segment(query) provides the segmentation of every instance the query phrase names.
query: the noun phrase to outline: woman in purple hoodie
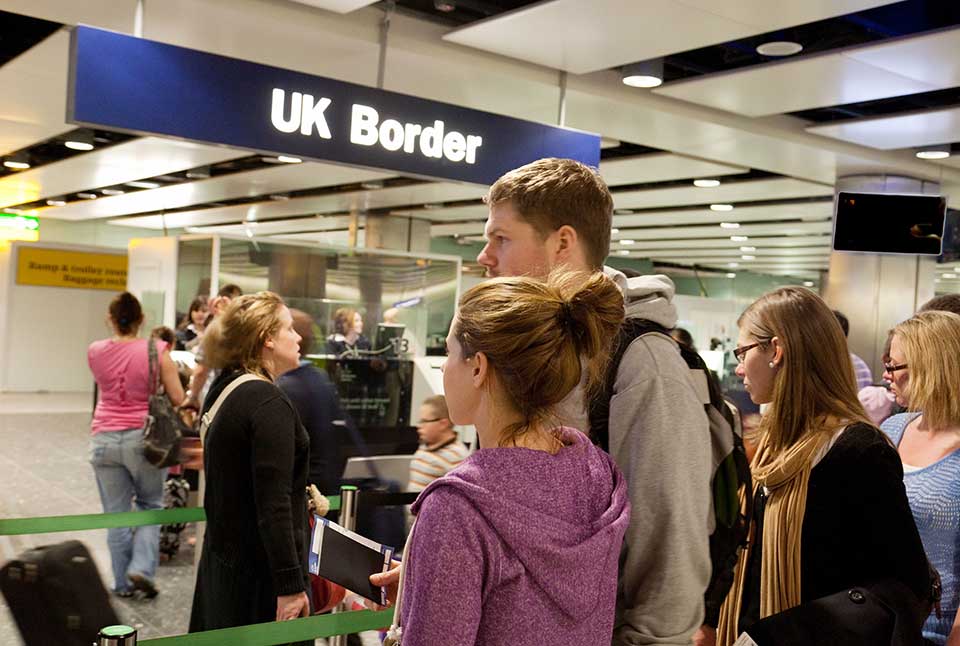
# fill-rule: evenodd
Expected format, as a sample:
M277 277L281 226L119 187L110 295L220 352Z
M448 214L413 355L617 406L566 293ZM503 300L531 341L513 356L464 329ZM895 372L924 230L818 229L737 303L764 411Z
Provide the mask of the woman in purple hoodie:
M585 377L587 390L598 387L623 315L623 297L614 283L602 274L555 273L545 282L524 278L497 278L477 286L465 293L447 339L448 357L444 365L444 387L451 419L457 424L474 424L482 447L452 472L428 485L411 509L417 517L403 575L403 592L399 603L403 646L609 644L612 637L620 547L629 516L626 482L610 457L593 445L581 431L556 424L555 409Z

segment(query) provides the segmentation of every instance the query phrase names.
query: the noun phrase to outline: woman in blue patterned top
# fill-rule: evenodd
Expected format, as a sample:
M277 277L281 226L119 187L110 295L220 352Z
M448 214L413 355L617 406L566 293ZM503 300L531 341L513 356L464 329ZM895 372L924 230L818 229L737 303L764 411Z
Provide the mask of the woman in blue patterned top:
M923 636L937 645L960 646L960 622L956 622L960 589L958 578L960 574L960 316L949 312L929 311L920 313L895 328L884 376L889 381L897 402L912 411L889 417L881 427L897 447L904 466L904 482L913 514L929 559L942 578L941 618L932 613L924 625Z

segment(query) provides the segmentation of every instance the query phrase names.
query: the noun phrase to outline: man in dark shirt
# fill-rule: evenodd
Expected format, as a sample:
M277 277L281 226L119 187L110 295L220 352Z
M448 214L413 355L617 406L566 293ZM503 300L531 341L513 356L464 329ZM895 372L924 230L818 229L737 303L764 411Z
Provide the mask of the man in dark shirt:
M319 370L303 357L311 350L314 340L313 319L303 311L291 309L295 330L301 336L300 347L301 364L298 368L285 374L277 380L277 384L293 403L310 438L309 482L316 485L324 495L334 495L338 493L340 476L343 471L339 438L334 422L343 418L336 389L325 372Z

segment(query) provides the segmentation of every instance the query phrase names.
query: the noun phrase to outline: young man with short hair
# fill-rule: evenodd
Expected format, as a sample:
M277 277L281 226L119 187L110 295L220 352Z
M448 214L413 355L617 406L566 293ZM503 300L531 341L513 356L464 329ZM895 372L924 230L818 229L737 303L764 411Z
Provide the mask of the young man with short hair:
M704 619L703 596L711 575L709 537L712 521L711 489L711 445L707 417L687 367L674 341L659 333L637 337L626 349L616 375L609 415L609 450L628 480L632 512L621 561L617 614L613 642L617 646L648 644L689 645ZM644 318L669 329L676 325L677 313L673 304L674 284L665 276L655 275L630 278L603 263L609 252L614 199L596 171L569 159L542 159L505 174L491 187L486 198L490 211L485 230L486 244L477 259L490 276L527 275L541 278L558 265L581 271L605 271L624 292L627 318ZM563 408L565 423L587 431L586 403L580 394Z

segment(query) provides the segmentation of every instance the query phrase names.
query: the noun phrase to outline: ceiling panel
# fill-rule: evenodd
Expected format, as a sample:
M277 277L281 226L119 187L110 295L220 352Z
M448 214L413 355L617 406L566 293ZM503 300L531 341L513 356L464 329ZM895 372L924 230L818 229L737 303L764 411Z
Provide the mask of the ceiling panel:
M719 203L734 203L746 201L771 200L825 196L833 196L833 187L789 178L771 178L723 184L715 189L701 189L693 186L614 193L614 204L616 209L650 208Z
M0 87L3 93L3 99L0 103L0 155L20 149L72 129L64 120L65 114L69 44L69 34L64 30L56 33L0 68Z
M701 238L714 238L720 240L728 240L731 235L749 236L752 240L754 236L808 236L832 233L832 221L825 220L817 222L763 223L752 223L744 224L735 229L722 228L718 224L701 226L653 227L629 230L630 239L638 241L663 240L685 240ZM482 227L478 233L475 225L467 224L457 225L440 224L431 226L431 235L435 237L442 236L462 235L473 241L482 241ZM457 227L473 227L472 231L457 231ZM623 230L618 234L619 238L626 237Z
M342 14L348 13L369 5L373 4L379 0L291 0L291 1Z
M241 156L240 151L174 140L148 137L134 140L0 178L0 207L28 201L17 197L31 195L33 200L93 189L180 171Z
M812 0L805 2L778 3L774 12L764 0L733 0L721 3L709 0L594 0L552 0L527 7L466 26L445 35L445 40L553 68L581 74L742 38L791 26L887 4L891 1L859 0Z
M727 165L671 153L655 153L635 157L617 158L601 162L599 169L601 175L609 186L698 178L712 178L748 172L747 168ZM701 189L707 194L711 189Z
M134 23L137 0L84 0L80 2L64 2L64 0L3 0L3 10L71 25L85 24L132 34Z
M207 227L189 227L191 233L247 235L251 234L259 236L285 235L311 231L331 231L349 228L351 216L315 216L315 217L239 224L206 226Z
M41 212L43 216L72 220L113 217L176 208L228 199L264 195L271 193L332 186L387 177L385 173L355 169L337 165L308 162L300 164L287 164L259 170L238 173L110 197L103 197L96 200L74 202L62 207L45 208ZM172 213L168 218L168 222L177 215ZM167 225L174 228L181 225Z
M781 248L798 247L830 247L832 236L794 236L772 237L767 236L751 237L748 241L740 242L731 241L728 237L722 238L707 238L699 240L669 240L637 241L632 245L619 245L619 248L627 248L635 251L662 250L671 249L681 251L716 249L729 249L738 250L741 245L748 245L763 248L776 247Z
M264 220L316 213L341 213L356 210L387 209L393 206L439 202L467 199L476 199L485 194L487 188L475 185L451 183L425 183L416 185L350 192L322 196L297 198L281 201L272 201L172 213L165 216L167 228L175 228L205 226L232 222ZM155 219L132 218L122 222L134 226L152 226L157 228Z
M421 218L428 219L434 222L459 222L473 220L480 221L482 230L482 222L486 220L488 213L488 207L482 203L468 206L449 207L426 209L398 209L391 212L398 215L410 215Z
M782 249L776 250L765 250L760 248L752 252L742 252L736 248L728 251L716 250L700 250L692 249L682 253L675 250L662 250L658 251L646 250L640 252L641 256L652 259L687 258L702 260L712 258L733 261L741 260L742 255L755 255L756 262L777 263L810 262L822 262L826 265L829 261L829 247L819 250L800 249L791 251Z
M708 75L665 85L652 91L658 94L753 117L785 113L819 107L867 101L886 97L930 91L938 88L926 83L897 74L854 59L843 54L826 54L746 68L742 70Z
M920 36L896 39L872 46L854 49L844 54L851 58L930 85L937 89L942 89L960 86L960 37L960 29L949 29Z
M895 116L861 119L809 127L808 132L885 150L954 142L960 139L960 107L906 114Z

